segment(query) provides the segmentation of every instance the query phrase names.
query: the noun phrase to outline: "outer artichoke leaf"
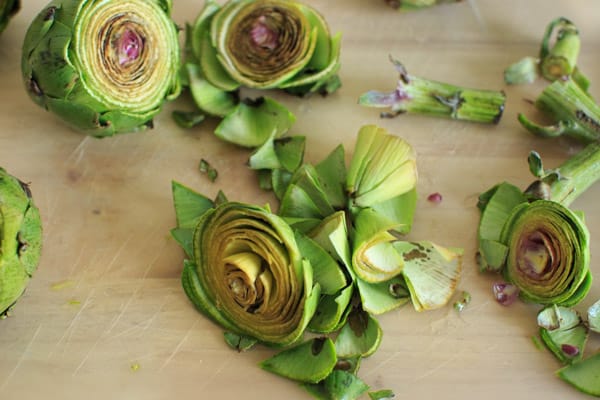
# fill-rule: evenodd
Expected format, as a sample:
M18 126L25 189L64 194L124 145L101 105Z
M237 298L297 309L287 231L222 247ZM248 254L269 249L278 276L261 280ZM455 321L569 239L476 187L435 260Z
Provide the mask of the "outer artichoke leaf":
M193 127L198 125L206 119L206 115L201 112L197 111L185 112L187 111L174 110L172 113L172 117L176 124L182 128L189 129Z
M316 165L315 168L318 174L322 189L326 194L329 202L335 209L345 207L347 203L347 196L345 190L346 173L345 156L343 145L338 145L327 157Z
M283 169L292 173L298 169L302 163L304 154L306 140L306 136L293 135L295 136L283 137L274 141L274 147L275 151Z
M322 295L315 313L308 326L311 331L321 333L329 333L338 330L345 322L351 307L349 307L350 302L354 289L353 285L349 285L338 293L331 295Z
M344 273L340 268L337 262L316 242L300 232L296 231L295 236L297 242L302 256L309 260L312 267L314 281L318 282L321 288L323 294L331 295L336 293L347 286L346 277Z
M73 103L69 100L56 99L47 97L45 105L47 109L64 119L72 126L86 133L99 137L113 136L116 132L116 127L113 125L106 125L102 126L100 123L100 114L93 109L81 104Z
M56 13L62 7L59 5L55 5L56 1L50 3L46 8L46 12L40 13L33 20L25 36L22 51L28 57L30 56L32 51L39 45L40 41L44 39L46 35L50 30L56 20ZM22 66L25 77L26 76L30 75L30 69L28 65L24 64ZM24 69L28 67L28 70Z
M481 271L487 271L500 272L504 266L506 261L506 257L508 253L508 246L497 241L484 239L480 239L479 244L479 260L478 258L479 266Z
M311 26L317 29L316 46L313 54L306 68L319 71L327 67L328 64L331 57L331 47L329 30L326 22L320 14L315 10L300 3L296 3L307 18Z
M28 205L23 217L20 229L17 238L19 244L18 253L19 259L26 273L31 277L36 269L40 259L41 254L40 250L42 246L42 232L41 217L38 208L28 200ZM2 241L2 224L0 224L0 244ZM3 251L0 248L0 257Z
M296 118L289 110L279 103L272 99L264 97L252 102L240 102L235 109L224 118L215 130L215 135L224 140L245 147L257 147L261 145L272 136L279 137L289 130L291 126L295 123Z
M312 339L288 349L284 350L260 363L262 369L287 378L302 382L312 383L316 383L327 377L333 369L337 361L334 344L331 339L324 337Z
M514 208L518 205L528 201L519 188L508 183L501 183L484 194L484 203L480 196L480 203L485 205L482 211L478 231L478 236L480 244L479 252L481 257L480 266L481 270L486 269L498 270L502 266L497 264L499 264L501 252L498 247L493 242L501 242L500 237L503 229Z
M151 110L146 113L137 113L139 114L132 113L122 110L112 110L100 114L99 121L100 126L105 126L108 128L114 127L114 133L141 131L152 125L152 116L158 113L159 110ZM94 133L92 134L98 136L98 134Z
M538 326L549 331L560 330L567 330L575 327L581 324L582 320L578 312L567 307L553 305L543 308L538 314L537 319Z
M190 228L173 228L170 232L172 236L176 241L183 249L188 258L193 258L193 240L194 230Z
M368 283L359 278L355 279L361 299L363 309L369 313L375 315L379 315L387 312L404 305L410 301L410 295L407 289L405 289L405 283L402 277L395 277L388 281L377 283Z
M210 83L203 75L199 65L188 63L185 66L189 83L190 92L197 107L201 110L211 115L223 117L234 111L238 103L237 95L219 88Z
M278 169L282 167L278 157L275 151L274 141L274 137L271 136L251 154L248 161L248 165L251 169L260 170L269 170Z
M557 371L557 374L561 379L570 384L582 392L588 394L595 396L600 396L600 352L599 352L583 360L567 366Z
M304 219L309 218L319 221L324 217L319 208L315 203L313 198L302 188L292 183L288 187L281 201L279 210L279 214L287 220L291 225L293 220L299 218Z
M588 310L588 314L587 312L589 329L595 332L600 333L600 300L597 300Z
M200 62L202 69L204 75L209 82L216 87L224 91L234 91L240 87L240 83L230 76L228 72L224 69L219 60L215 48L212 46L208 32L205 31L203 40L201 42Z
M417 200L417 196L416 187L408 192L392 198L383 202L373 204L371 207L376 213L389 219L391 225L397 226L393 230L401 234L407 234L411 231Z
M283 217L286 222L292 227L296 230L305 233L309 232L317 227L321 222L323 218L311 217Z
M210 44L210 26L212 21L212 17L222 7L213 0L206 0L203 8L196 18L189 30L189 36L186 37L187 43L191 50L195 59L197 60L201 59L203 42L208 39Z
M15 254L14 256L8 256L4 255L0 261L0 290L0 315L3 315L15 302L23 293L29 281L30 277Z
M346 358L358 356L367 357L375 352L380 344L382 336L382 331L376 319L372 317L369 313L359 308L353 308L338 335L335 342L336 354L341 358Z
M309 236L314 240L332 256L337 260L343 263L346 267L348 272L351 273L351 264L350 245L348 239L348 235L346 223L346 217L344 211L338 211L321 221L319 225L309 232Z
M335 211L329 201L326 194L323 189L319 180L317 171L312 165L304 164L292 176L289 188L294 187L301 188L306 194L306 196L311 200L307 202L315 207L320 217L324 218L334 213ZM302 210L295 211L299 214L290 214L290 212L294 212L293 209L288 209L287 204L284 208L284 203L287 203L287 197L292 195L294 193L286 193L282 199L282 208L279 214L286 216L302 216L303 214Z
M579 285L574 293L570 297L560 303L566 307L572 307L580 303L586 296L590 290L592 285L593 278L592 277L592 273L589 269L583 280Z
M404 261L403 275L410 293L414 308L418 311L434 309L444 306L451 298L458 284L462 268L462 249L452 248L445 248L426 241L416 243L396 241L393 245L403 257Z
M292 177L292 173L282 169L277 169L270 171L271 175L271 184L273 191L278 199L281 200L283 197L288 187Z
M251 348L258 342L255 338L237 334L232 332L224 332L224 337L225 341L231 348L236 350L240 352L249 350Z
M583 326L581 325L576 327L565 330L560 330L549 331L543 328L540 328L540 337L548 349L554 354L556 358L564 364L569 364L581 360L587 339L588 335L588 330ZM566 354L563 350L563 346L569 346L577 349L577 355L572 355Z
M201 216L207 211L215 206L214 202L205 196L200 194L176 181L172 181L172 192L178 228L195 228Z
M335 370L324 380L316 384L307 384L303 385L308 392L317 399L322 400L352 400L357 399L369 390L369 386L362 381L353 373L341 370Z

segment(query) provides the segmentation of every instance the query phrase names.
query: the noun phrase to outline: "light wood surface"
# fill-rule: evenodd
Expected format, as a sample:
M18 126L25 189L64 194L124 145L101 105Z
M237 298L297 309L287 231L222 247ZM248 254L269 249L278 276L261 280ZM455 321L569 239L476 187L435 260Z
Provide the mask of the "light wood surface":
M293 383L260 370L255 363L273 353L262 347L240 355L224 345L221 329L196 312L180 288L183 253L168 235L175 222L170 192L172 178L211 196L221 187L233 200L276 205L272 196L258 190L254 174L245 167L248 151L221 142L213 136L214 120L192 130L180 130L170 118L171 110L192 107L186 95L166 107L155 121L155 130L100 140L80 135L28 100L20 79L20 48L28 23L44 5L44 0L24 0L23 8L0 37L0 165L30 184L45 223L43 257L35 277L9 318L0 322L0 398L25 400L43 396L54 399L309 399L308 395ZM491 285L498 277L479 274L475 261L478 193L505 179L523 187L532 180L525 160L529 151L536 148L548 167L556 166L582 147L565 139L545 140L528 135L515 120L519 111L537 115L526 99L535 99L544 83L508 88L503 83L503 68L524 56L537 54L545 25L558 15L572 19L581 30L582 48L579 65L592 81L591 93L600 99L600 3L596 1L504 0L472 0L411 13L396 13L380 0L306 0L322 12L334 32L343 32L341 90L330 97L299 99L279 93L272 93L295 113L298 121L290 133L308 136L307 161L318 161L341 142L351 150L360 125L376 122L411 142L418 155L420 197L412 237L465 248L464 271L459 289L471 292L472 302L461 315L450 307L420 314L408 306L380 317L385 338L375 355L364 361L359 375L375 389L392 388L399 399L587 399L553 375L559 365L548 351L537 349L530 338L536 333L535 307L521 304L503 308L492 299ZM506 90L508 100L504 116L496 127L406 115L380 121L377 110L358 107L357 96L369 89L392 89L397 75L387 60L390 53L403 62L412 74L466 86ZM585 212L592 237L592 268L599 282L600 185L593 186L572 205ZM182 26L200 11L203 1L175 0L174 19ZM200 158L208 159L219 171L219 179L213 184L196 169ZM596 281L581 310L600 297L600 284ZM440 191L444 201L436 205L427 202L426 196ZM592 338L588 348L600 349L600 339Z

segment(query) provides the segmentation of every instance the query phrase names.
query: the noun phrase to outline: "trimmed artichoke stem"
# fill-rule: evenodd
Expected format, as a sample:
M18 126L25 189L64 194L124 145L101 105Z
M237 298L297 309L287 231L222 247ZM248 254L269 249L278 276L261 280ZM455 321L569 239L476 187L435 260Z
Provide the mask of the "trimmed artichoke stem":
M532 185L547 185L549 200L558 202L567 207L580 195L600 178L600 144L596 143L592 143L576 155L568 160L551 174L539 181L536 182ZM556 176L560 177L557 180Z
M572 79L564 81L558 80L547 86L536 101L536 107L549 113L558 121L555 125L547 126L541 126L531 121L521 113L518 117L520 123L531 132L537 135L545 137L555 137L565 134L583 142L600 142L600 108Z
M565 18L558 18L548 25L544 36L540 53L542 76L547 79L553 81L570 75L574 72L580 49L580 42L579 33L574 24ZM555 29L558 29L554 46L550 50L549 43Z

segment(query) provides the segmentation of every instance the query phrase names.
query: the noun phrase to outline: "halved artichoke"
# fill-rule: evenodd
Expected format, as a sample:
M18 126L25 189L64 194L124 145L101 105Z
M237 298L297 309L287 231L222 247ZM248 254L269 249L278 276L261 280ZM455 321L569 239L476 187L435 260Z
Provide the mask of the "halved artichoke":
M160 110L165 101L176 97L180 92L179 74L179 50L176 26L170 18L171 0L128 0L95 2L90 0L54 0L34 19L25 36L22 54L22 73L26 89L35 103L54 113L78 130L94 136L109 136L116 133L140 130L152 125L152 119Z
M27 184L23 183L0 168L0 315L4 315L23 293L32 275L36 269L40 258L42 238L42 230L40 214L32 199L31 192Z

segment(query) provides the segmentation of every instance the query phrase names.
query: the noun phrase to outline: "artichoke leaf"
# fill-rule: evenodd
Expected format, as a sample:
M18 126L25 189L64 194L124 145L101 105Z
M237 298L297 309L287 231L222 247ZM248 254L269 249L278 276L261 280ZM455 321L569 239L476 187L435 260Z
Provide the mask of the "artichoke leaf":
M366 282L359 278L355 279L361 300L363 309L373 315L380 315L402 306L410 301L410 293L407 288L403 278L399 276L384 282L373 283Z
M579 314L575 311L565 307L558 307L554 305L543 310L538 315L538 325L540 325L540 336L543 342L550 351L563 363L567 364L581 360L588 336L588 330L583 324Z
M416 188L413 188L412 190L382 202L375 203L370 206L377 214L388 219L391 225L395 225L394 231L400 234L407 234L411 231L415 210L416 212L417 195Z
M321 333L330 333L338 330L344 324L351 309L349 305L354 291L354 285L350 285L333 295L323 295L320 300L315 313L308 326L311 331Z
M325 218L320 224L310 231L308 235L314 240L332 256L346 267L347 272L352 274L351 265L350 245L348 239L348 232L346 224L346 217L344 211L338 211L333 214Z
M383 332L377 320L368 313L359 307L353 307L345 323L340 330L335 342L336 354L341 358L349 358L357 356L367 357L375 352L380 344Z
M318 163L315 167L317 173L323 190L333 208L340 209L346 206L347 202L347 196L345 190L346 173L345 156L343 145L338 145L325 159Z
M249 350L251 348L257 343L257 340L253 338L236 334L231 332L224 332L224 338L226 343L232 348L240 352Z
M587 358L577 362L575 362L557 371L557 374L561 379L570 384L582 392L588 394L595 396L600 396L600 352L599 352Z
M587 312L589 328L590 330L595 332L600 333L600 300L597 300L588 310L588 314Z
M172 189L174 206L176 215L177 225L178 228L194 228L203 214L214 207L215 203L205 196L175 181L172 181Z
M311 339L293 347L282 351L260 363L261 368L272 373L294 380L301 382L312 383L316 383L326 378L331 372L335 366L337 359L333 342L330 338L322 337Z
M396 241L394 246L404 259L404 267L402 273L409 291L414 308L418 311L435 309L446 305L451 298L458 284L462 268L462 249L452 248L445 248L430 242L424 241L416 243Z
M190 92L197 107L202 111L214 116L224 117L235 110L238 104L237 94L225 91L215 86L208 81L203 74L199 66L191 63L186 63L185 69L189 83Z
M303 387L314 397L319 400L352 400L357 399L369 390L369 386L365 383L353 373L346 371L336 369L325 379L317 384L304 384Z

